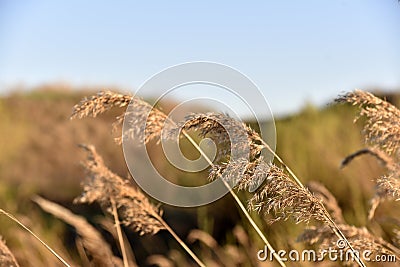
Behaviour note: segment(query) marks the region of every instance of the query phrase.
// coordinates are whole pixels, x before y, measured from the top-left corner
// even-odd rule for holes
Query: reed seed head
[[[144,194],[130,184],[128,180],[124,179],[113,173],[104,165],[103,160],[97,153],[93,146],[82,146],[88,153],[88,158],[84,165],[88,174],[83,184],[83,194],[74,201],[77,203],[88,203],[97,202],[107,211],[112,214],[112,200],[116,203],[119,216],[123,224],[142,234],[154,234],[161,230],[165,229],[161,220],[162,211],[155,207]]]
[[[389,154],[396,154],[400,144],[400,110],[391,104],[377,97],[370,93],[359,90],[354,91],[346,94],[336,99],[337,102],[348,102],[355,106],[359,106],[361,110],[356,120],[360,117],[365,116],[367,120],[364,128],[364,132],[366,139],[366,141],[377,145],[383,149]]]

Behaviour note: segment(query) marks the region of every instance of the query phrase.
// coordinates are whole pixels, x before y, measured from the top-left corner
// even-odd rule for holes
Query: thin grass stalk
[[[117,209],[115,202],[113,199],[110,199],[110,200],[112,207],[112,212],[114,219],[115,225],[117,232],[118,239],[120,247],[123,260],[124,267],[129,267],[128,259],[127,257],[126,250],[124,242],[120,225],[120,221],[119,221]]]
[[[48,245],[43,241],[34,233],[26,226],[11,214],[7,212],[2,209],[0,209],[0,213],[4,215],[16,223],[20,226],[30,234],[36,239],[48,250],[64,265],[68,267],[72,266],[70,265],[58,254]]]
[[[186,244],[186,243],[181,240],[181,239],[166,222],[160,217],[160,221],[168,232],[174,237],[174,238],[182,247],[195,261],[200,267],[204,267],[206,266],[196,255]]]

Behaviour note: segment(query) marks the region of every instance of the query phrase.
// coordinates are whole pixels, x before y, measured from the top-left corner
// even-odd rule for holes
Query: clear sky
[[[0,91],[4,92],[21,83],[29,87],[61,81],[76,85],[121,86],[125,89],[135,89],[151,76],[169,66],[190,61],[213,61],[232,66],[248,76],[258,85],[269,101],[274,113],[287,113],[298,109],[307,101],[322,105],[341,92],[359,88],[379,87],[390,90],[400,87],[400,5],[397,0],[291,1],[240,1],[99,1],[24,1],[0,0]],[[158,93],[148,91],[149,95]]]

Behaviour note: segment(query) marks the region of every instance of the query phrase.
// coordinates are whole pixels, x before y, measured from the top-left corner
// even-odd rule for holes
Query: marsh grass
[[[122,132],[122,139],[116,139],[116,142],[120,144],[124,138],[141,140],[144,145],[154,139],[160,140],[164,131],[167,137],[176,133],[178,128],[182,134],[204,158],[208,162],[210,166],[214,166],[214,164],[194,140],[186,131],[193,129],[200,130],[203,136],[213,132],[215,136],[219,136],[225,131],[222,125],[227,125],[233,132],[232,136],[236,142],[233,142],[241,152],[242,147],[255,142],[250,142],[250,136],[247,132],[250,128],[245,127],[243,124],[223,115],[209,113],[205,115],[201,114],[193,118],[189,117],[181,124],[172,121],[162,112],[137,97],[131,97],[131,104],[127,111],[116,119],[113,128],[122,123],[122,118],[128,118],[127,124],[129,125],[128,130]],[[88,116],[96,117],[97,115],[110,109],[113,104],[117,107],[125,106],[126,101],[130,97],[110,92],[101,92],[94,96],[83,100],[74,107],[71,118],[82,118]],[[247,219],[260,237],[273,253],[274,257],[281,266],[286,266],[268,240],[252,218],[239,198],[234,192],[225,179],[221,179]],[[107,103],[106,108],[101,108],[101,103]],[[258,146],[250,150],[254,153]],[[241,133],[245,132],[245,136]]]
[[[122,138],[115,140],[120,144],[124,138],[137,138],[147,143],[155,138],[159,143],[164,128],[172,136],[184,136],[195,147],[211,166],[210,180],[221,178],[226,185],[239,190],[254,189],[262,183],[250,199],[248,207],[252,210],[275,215],[272,222],[294,218],[295,222],[309,222],[312,218],[322,222],[336,237],[344,240],[349,250],[355,252],[351,244],[335,221],[342,224],[344,220],[332,195],[327,195],[327,191],[321,187],[316,196],[307,188],[287,165],[254,130],[248,126],[222,114],[209,113],[188,115],[184,121],[179,123],[172,122],[164,113],[138,98],[109,92],[104,92],[83,101],[74,108],[72,117],[96,116],[114,106],[119,107],[127,106],[128,99],[132,104],[133,108],[127,110],[130,120],[126,122],[130,127],[122,134]],[[375,208],[380,201],[385,198],[399,198],[398,181],[394,176],[398,174],[398,168],[394,159],[389,156],[396,157],[399,140],[398,122],[400,117],[400,112],[393,106],[377,98],[371,94],[360,91],[356,91],[338,98],[337,102],[348,102],[361,107],[360,116],[367,116],[367,121],[364,130],[367,141],[375,144],[383,149],[375,148],[369,148],[358,151],[346,158],[342,163],[342,167],[346,166],[355,158],[361,155],[369,154],[375,157],[389,169],[396,172],[377,180],[378,191],[375,198]],[[217,159],[210,160],[188,133],[192,130],[197,131],[201,137],[211,137],[222,149],[218,150]],[[272,248],[269,242],[244,207],[237,195],[230,189],[231,194],[252,226],[264,242]],[[261,154],[263,150],[273,155],[278,164],[271,164],[266,162]],[[249,151],[248,158],[231,159],[230,154],[235,151],[241,151],[246,155],[246,147]],[[122,123],[124,114],[117,118],[114,128]],[[365,266],[363,262],[354,253],[357,263],[361,266]],[[146,129],[141,129],[138,123],[146,121]],[[225,125],[229,125],[230,133],[226,130]],[[276,256],[277,261],[282,265],[280,258]],[[105,108],[101,107],[102,103],[106,103]]]
[[[387,200],[392,200],[396,201],[400,200],[400,166],[398,162],[399,158],[400,132],[400,110],[388,102],[377,97],[370,93],[358,90],[356,90],[339,97],[336,102],[346,102],[359,107],[360,111],[355,121],[362,117],[365,117],[365,125],[363,131],[365,142],[371,146],[355,152],[344,159],[341,166],[346,166],[355,158],[365,154],[373,155],[387,170],[387,174],[376,178],[376,185],[375,194],[370,203],[370,207],[368,219],[372,220],[380,203]]]
[[[74,203],[91,203],[96,202],[100,204],[102,208],[112,216],[120,218],[123,225],[142,235],[148,234],[153,235],[162,230],[167,230],[173,237],[196,262],[200,266],[206,266],[201,261],[194,253],[180,238],[164,220],[162,217],[163,211],[158,207],[151,203],[149,199],[138,189],[131,185],[130,180],[124,179],[113,173],[105,166],[102,158],[97,153],[93,146],[81,145],[81,147],[87,151],[88,156],[87,160],[83,164],[87,172],[87,176],[83,184],[83,191],[82,195],[75,199]]]
[[[311,246],[317,245],[320,249],[337,248],[338,237],[346,243],[345,251],[354,255],[355,261],[342,264],[366,266],[354,251],[372,250],[373,255],[393,255],[400,261],[399,241],[400,235],[398,230],[391,228],[392,234],[385,236],[369,224],[363,227],[348,224],[337,199],[324,185],[314,182],[304,185],[302,181],[281,157],[249,126],[224,114],[210,113],[189,114],[183,122],[174,122],[163,112],[137,97],[106,91],[84,99],[73,108],[72,118],[96,117],[112,109],[128,108],[126,112],[117,117],[113,125],[114,131],[118,131],[123,123],[127,126],[115,140],[118,144],[127,139],[139,140],[144,144],[158,144],[162,138],[183,138],[211,165],[208,180],[221,179],[228,188],[240,211],[260,238],[272,251],[276,251],[270,243],[265,234],[252,217],[257,212],[263,216],[268,214],[267,225],[285,221],[307,225],[297,240]],[[136,266],[133,253],[124,235],[124,228],[128,228],[141,235],[154,235],[166,230],[199,266],[240,266],[248,264],[256,266],[260,263],[255,256],[257,249],[252,242],[254,237],[237,225],[229,243],[221,246],[212,235],[199,229],[192,229],[187,238],[188,245],[200,245],[199,258],[164,220],[161,205],[151,200],[132,183],[132,177],[123,178],[111,171],[93,146],[81,145],[88,155],[83,164],[87,174],[82,184],[83,192],[74,202],[83,204],[98,203],[114,222],[109,221],[108,227],[119,247],[122,257],[114,255],[111,245],[106,242],[101,233],[84,218],[57,204],[39,197],[32,198],[42,209],[74,227],[78,236],[75,241],[77,251],[83,264],[87,266]],[[366,155],[375,158],[388,171],[375,179],[375,194],[372,198],[368,217],[369,221],[374,220],[375,212],[383,201],[400,201],[400,187],[399,176],[400,112],[396,107],[369,93],[356,90],[338,98],[338,102],[347,102],[361,109],[358,118],[364,117],[365,125],[363,131],[368,147],[360,149],[344,158],[341,167],[348,167],[356,158]],[[147,258],[147,263],[163,266],[174,266],[176,261],[188,266],[194,262],[177,250],[171,249],[167,255],[153,255]],[[213,160],[199,147],[199,138],[210,138],[218,145],[217,155]],[[70,265],[19,220],[1,209],[0,212],[25,229],[65,265]],[[18,266],[15,257],[0,239],[0,265]],[[278,254],[274,253],[275,260],[282,266],[286,266]],[[250,191],[240,195],[246,200],[239,199],[239,191]],[[268,155],[275,158],[274,162],[267,161]],[[395,218],[388,218],[393,220],[400,227]]]

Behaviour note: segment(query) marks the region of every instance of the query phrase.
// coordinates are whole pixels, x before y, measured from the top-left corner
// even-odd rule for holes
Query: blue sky
[[[364,89],[379,87],[389,90],[400,88],[400,4],[395,0],[299,1],[265,1],[236,3],[232,1],[138,1],[12,1],[0,0],[0,91],[5,92],[16,85],[23,84],[28,87],[36,86],[44,83],[67,82],[75,86],[88,85],[103,87],[114,85],[133,90],[154,74],[172,65],[192,61],[210,61],[225,64],[241,71],[255,82],[267,98],[274,113],[285,113],[297,110],[307,101],[322,105],[342,92],[358,88]],[[158,92],[147,92],[150,96]]]

